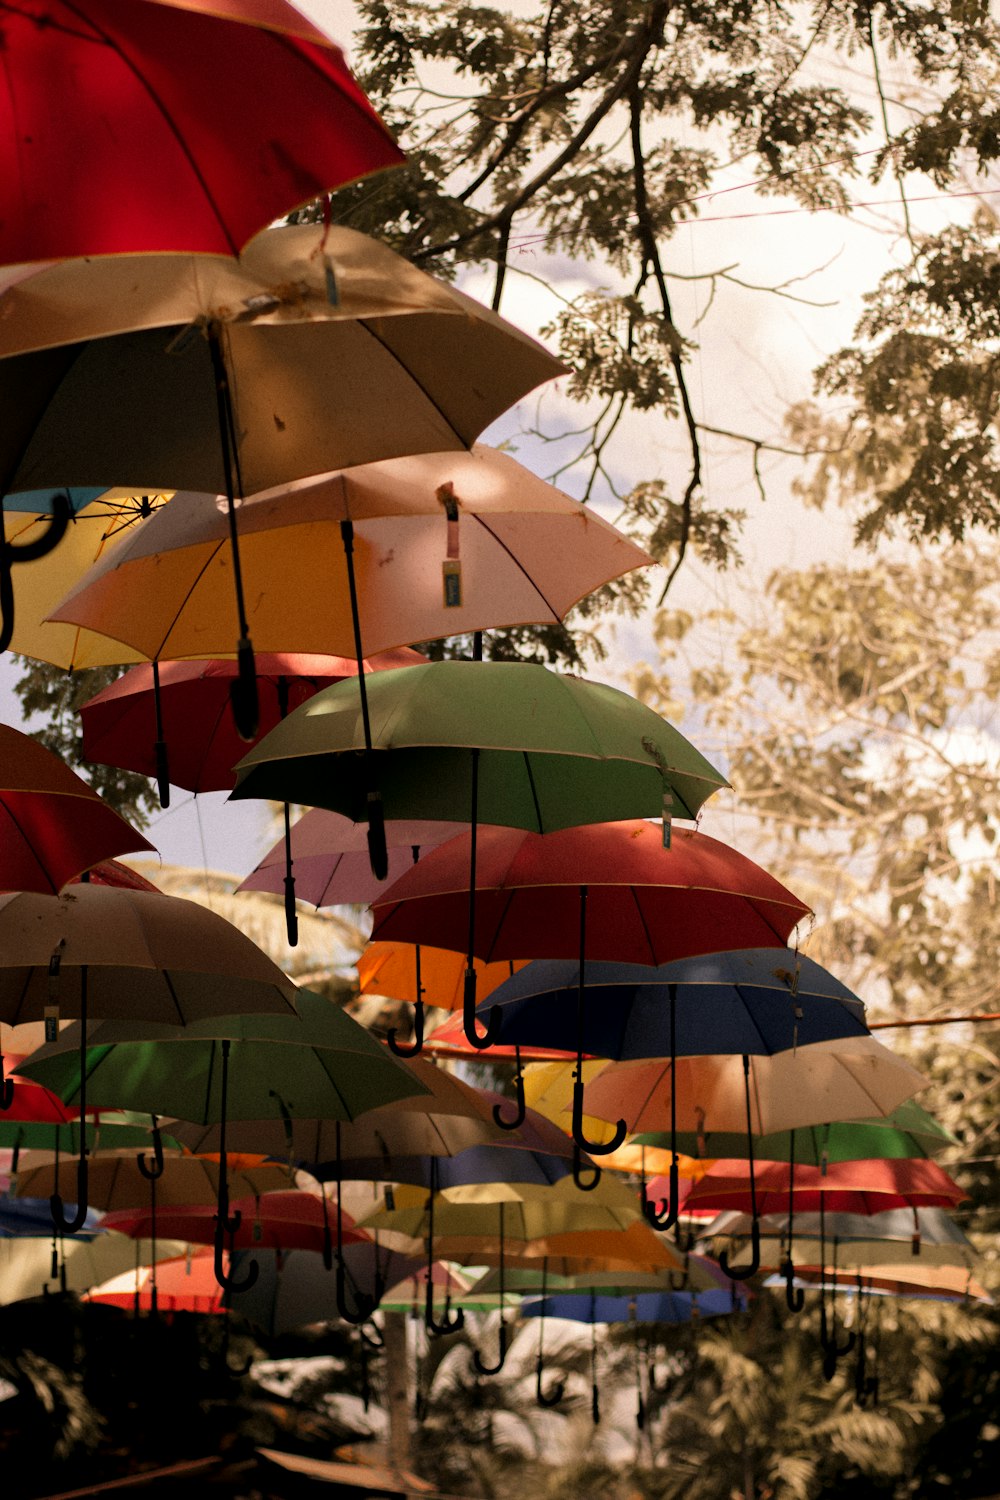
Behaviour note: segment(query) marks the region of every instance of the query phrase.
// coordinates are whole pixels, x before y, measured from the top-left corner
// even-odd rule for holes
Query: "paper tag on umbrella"
[[[44,1006],[43,1016],[44,1022],[44,1036],[46,1044],[58,1041],[59,1031],[59,1007],[55,1005]]]
[[[447,548],[446,559],[442,564],[443,602],[445,608],[457,608],[462,606],[462,579],[460,555],[459,522],[459,503],[450,480],[437,488],[436,495],[445,510],[447,518]]]

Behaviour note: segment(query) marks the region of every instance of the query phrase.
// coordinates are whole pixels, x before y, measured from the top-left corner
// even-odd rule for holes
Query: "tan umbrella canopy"
[[[351,523],[361,643],[366,655],[409,643],[493,627],[559,622],[578,600],[620,574],[652,562],[647,553],[589,509],[538,478],[507,455],[479,444],[469,453],[433,453],[362,465],[251,498],[239,510],[240,550],[249,626],[258,650],[357,654],[342,522]],[[150,659],[215,656],[232,649],[230,532],[225,511],[198,494],[180,493],[152,519],[109,548],[52,613],[52,619],[107,634]]]
[[[89,1194],[92,1206],[108,1212],[147,1206],[153,1190],[157,1208],[216,1204],[219,1195],[220,1163],[191,1156],[165,1158],[163,1172],[152,1180],[142,1172],[134,1156],[97,1156],[90,1161]],[[34,1163],[32,1152],[23,1153],[15,1190],[18,1197],[42,1198],[57,1194],[64,1199],[72,1199],[76,1186],[76,1163],[72,1161]],[[229,1166],[229,1183],[232,1196],[254,1198],[263,1193],[287,1188],[287,1171],[280,1165],[266,1164],[239,1169]]]

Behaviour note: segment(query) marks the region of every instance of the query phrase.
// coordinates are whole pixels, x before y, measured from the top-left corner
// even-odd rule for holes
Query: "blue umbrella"
[[[586,995],[602,1003],[589,1004],[580,1018],[579,968],[573,961],[543,960],[528,964],[490,994],[489,1005],[498,1009],[502,1022],[500,1037],[504,1043],[560,1049],[574,1025],[579,1026],[581,1051],[618,1060],[669,1056],[672,1067],[676,1056],[742,1055],[747,1075],[750,1055],[767,1055],[816,1042],[867,1034],[863,1001],[821,966],[789,949],[756,948],[709,953],[655,967],[603,962],[587,964]],[[679,1199],[675,1104],[671,1089],[671,1138],[670,1201],[660,1210],[648,1201],[643,1183],[643,1208],[654,1227],[666,1229],[676,1221]],[[752,1144],[748,1144],[753,1191]],[[749,1143],[749,1080],[747,1090]]]

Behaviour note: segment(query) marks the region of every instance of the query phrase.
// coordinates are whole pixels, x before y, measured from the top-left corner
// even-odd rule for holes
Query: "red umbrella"
[[[229,1249],[307,1249],[328,1254],[333,1252],[326,1198],[303,1190],[278,1190],[232,1202],[232,1207],[240,1210],[240,1223],[235,1232],[226,1236]],[[158,1236],[208,1245],[215,1241],[215,1204],[156,1210],[155,1227]],[[139,1239],[149,1237],[152,1226],[150,1210],[137,1208],[116,1211],[104,1215],[103,1226]],[[342,1244],[370,1241],[371,1236],[353,1227],[353,1220],[342,1210]]]
[[[76,1111],[68,1107],[52,1092],[31,1080],[13,1076],[5,1078],[5,1088],[9,1090],[9,1102],[6,1106],[4,1119],[22,1123],[62,1124],[76,1118]],[[0,1059],[0,1067],[15,1067],[20,1058],[7,1055]]]
[[[83,1294],[82,1300],[134,1311],[161,1312],[185,1312],[209,1314],[226,1312],[223,1302],[224,1291],[215,1278],[213,1253],[207,1249],[183,1256],[170,1258],[123,1273],[93,1287]]]
[[[54,894],[75,877],[111,856],[138,851],[155,852],[153,845],[100,798],[96,792],[62,760],[34,738],[5,725],[0,725],[0,890]]]
[[[404,159],[347,68],[339,49],[284,0],[23,0],[3,13],[4,70],[0,93],[0,202],[0,263],[9,264],[125,252],[182,251],[236,254],[252,236],[295,206]]]
[[[376,907],[372,939],[418,941],[461,952],[467,946],[481,959],[580,958],[579,1014],[583,1015],[586,959],[604,959],[650,965],[733,947],[781,947],[809,908],[759,866],[726,845],[690,829],[675,829],[669,849],[663,847],[659,825],[638,820],[572,827],[545,835],[498,827],[480,829],[477,856],[475,925],[469,933],[469,836],[461,836],[432,851],[396,883]],[[594,1155],[619,1149],[627,1133],[624,1121],[618,1120],[614,1139],[604,1144],[587,1141],[583,1131],[582,1034],[578,1034],[577,1075],[574,1087],[573,1134],[578,1146]]]
[[[868,1215],[892,1209],[911,1207],[952,1207],[969,1195],[938,1165],[927,1158],[882,1158],[829,1163],[825,1172],[818,1166],[794,1165],[794,1201],[796,1209],[807,1212],[826,1211]],[[718,1159],[688,1192],[686,1208],[750,1211],[749,1163],[739,1159]],[[754,1160],[757,1212],[762,1215],[787,1213],[790,1199],[790,1163]],[[655,1192],[662,1179],[650,1183],[650,1194]]]

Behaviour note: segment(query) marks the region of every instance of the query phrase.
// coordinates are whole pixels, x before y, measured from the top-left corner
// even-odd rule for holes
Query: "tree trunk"
[[[403,1468],[408,1465],[410,1456],[409,1370],[407,1339],[407,1315],[397,1311],[385,1311],[383,1333],[385,1345],[386,1394],[389,1422],[389,1461],[395,1468]]]

